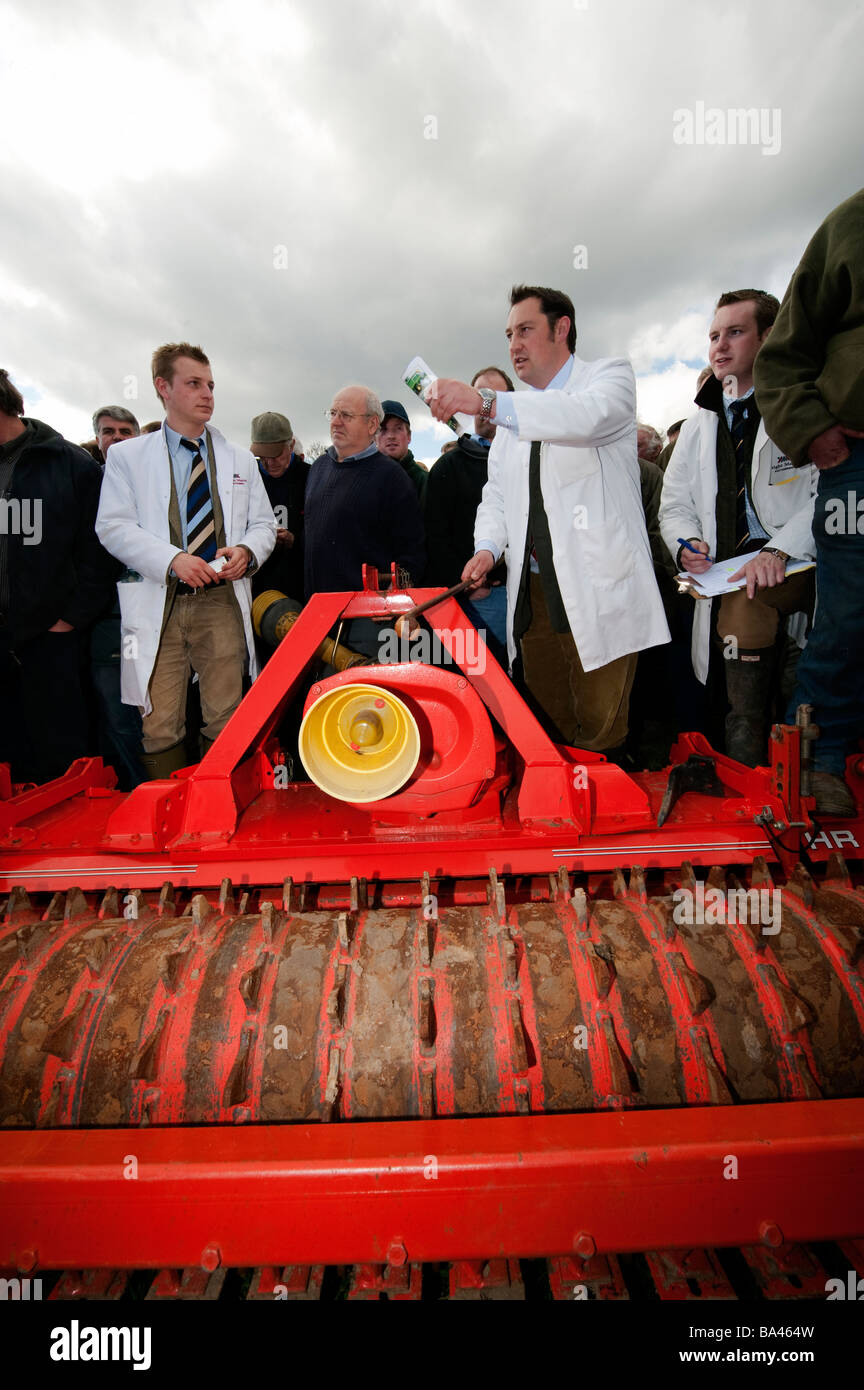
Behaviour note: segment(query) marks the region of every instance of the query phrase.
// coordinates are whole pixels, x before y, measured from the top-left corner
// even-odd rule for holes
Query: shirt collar
[[[164,426],[167,443],[169,448],[172,453],[176,454],[180,446],[182,438],[190,436],[183,436],[176,431],[165,422]],[[195,441],[198,445],[200,450],[204,448],[206,436],[206,431],[202,431]]]
[[[571,373],[575,362],[575,356],[571,354],[562,366],[559,371],[547,385],[545,388],[530,388],[537,390],[543,389],[547,390],[562,389],[569,379]]]
[[[723,406],[727,424],[731,429],[732,417],[732,406],[737,401],[743,402],[749,400],[754,394],[754,388],[753,386],[741,396],[736,398],[730,398],[724,392],[722,395]]]
[[[346,463],[367,458],[378,452],[378,445],[373,441],[367,448],[345,459],[340,461],[337,456],[335,446],[331,444],[330,449],[332,456],[336,462]]]

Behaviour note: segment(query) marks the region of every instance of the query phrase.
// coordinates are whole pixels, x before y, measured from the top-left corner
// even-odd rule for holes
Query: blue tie
[[[208,562],[215,558],[217,548],[212,501],[206,467],[197,442],[181,437],[181,445],[194,454],[187,492],[186,516],[187,520],[187,537],[186,550],[188,554],[198,556]]]

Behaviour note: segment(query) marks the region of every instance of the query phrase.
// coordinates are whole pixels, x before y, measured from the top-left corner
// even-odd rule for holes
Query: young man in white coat
[[[797,468],[768,437],[753,392],[753,366],[757,351],[769,332],[779,308],[777,298],[763,291],[744,289],[721,295],[709,332],[709,360],[713,372],[696,396],[697,414],[684,422],[664,477],[660,511],[661,534],[679,569],[699,576],[715,561],[760,551],[733,576],[746,578],[746,588],[726,594],[719,603],[697,600],[692,633],[692,660],[697,679],[706,684],[709,667],[712,613],[716,608],[716,636],[722,644],[729,711],[726,721],[726,754],[752,767],[766,762],[767,734],[778,659],[777,637],[782,616],[813,610],[813,571],[785,578],[787,559],[813,559],[812,521],[817,471],[809,463]]]
[[[96,528],[103,546],[129,568],[118,583],[122,626],[121,698],[143,710],[143,763],[151,778],[165,777],[184,764],[185,709],[190,668],[199,676],[205,751],[221,731],[242,698],[245,667],[253,679],[258,670],[251,621],[251,574],[268,558],[275,544],[276,522],[252,453],[228,443],[218,430],[206,427],[215,407],[210,365],[202,349],[182,342],[157,348],[152,360],[153,383],[167,414],[161,430],[112,446],[108,451]],[[226,561],[218,574],[211,564],[221,557]]]
[[[525,682],[551,728],[568,744],[619,757],[627,734],[629,697],[639,650],[670,640],[654,573],[642,506],[637,458],[634,373],[627,359],[580,360],[574,354],[576,336],[573,303],[563,292],[525,285],[513,287],[506,334],[516,375],[533,390],[523,393],[475,389],[459,381],[439,380],[433,390],[432,410],[442,420],[458,411],[487,418],[498,426],[489,457],[488,478],[475,521],[475,552],[462,576],[479,586],[506,548],[509,552],[507,588],[508,655],[512,664],[521,645]]]

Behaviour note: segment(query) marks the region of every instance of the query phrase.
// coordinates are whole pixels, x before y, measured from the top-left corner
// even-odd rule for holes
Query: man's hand
[[[218,574],[220,579],[230,582],[238,580],[244,575],[249,563],[249,554],[246,548],[238,545],[222,548],[217,550],[215,559],[223,555],[228,558],[228,562]]]
[[[430,389],[428,402],[433,415],[437,420],[446,421],[457,412],[475,416],[480,412],[482,405],[482,398],[476,389],[458,380],[439,378]]]
[[[777,555],[761,553],[728,578],[730,584],[746,577],[747,598],[754,599],[757,588],[773,587],[783,583],[785,578],[786,561]]]
[[[58,620],[49,630],[49,632],[62,633],[67,633],[73,631],[73,626],[64,620]]]
[[[471,582],[474,588],[481,586],[486,576],[496,563],[493,554],[487,550],[480,550],[468,562],[464,568],[461,576],[462,580]]]
[[[683,546],[681,550],[680,562],[683,569],[692,574],[702,574],[710,568],[712,563],[708,558],[709,548],[706,542],[702,541],[691,540],[690,542],[700,554],[695,554]]]
[[[832,468],[846,461],[850,455],[846,436],[853,438],[864,438],[864,432],[837,424],[816,437],[809,445],[809,457],[820,472]]]
[[[288,548],[293,547],[294,541],[294,534],[282,527],[277,527],[276,538],[276,544]]]
[[[191,556],[185,552],[181,552],[174,557],[171,568],[180,580],[193,588],[201,588],[208,584],[216,582],[216,576],[206,561],[197,556]]]

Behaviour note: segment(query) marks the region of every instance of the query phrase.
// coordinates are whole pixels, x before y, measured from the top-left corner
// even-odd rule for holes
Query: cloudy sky
[[[467,377],[483,365],[508,362],[503,332],[510,284],[519,280],[563,288],[575,299],[580,356],[630,355],[637,372],[640,416],[662,429],[689,410],[714,300],[722,290],[752,285],[781,295],[804,246],[824,215],[861,185],[863,0],[500,0],[493,6],[473,0],[232,0],[0,2],[0,171],[0,358],[26,396],[27,410],[78,442],[90,436],[91,410],[107,402],[127,404],[144,422],[159,415],[148,368],[153,346],[177,338],[203,344],[215,371],[217,425],[235,442],[248,444],[250,417],[266,408],[286,412],[304,443],[325,437],[324,411],[338,386],[356,380],[404,401],[412,417],[416,455],[431,461],[448,433],[400,383],[402,367],[419,352],[439,374]],[[755,112],[742,133],[735,111]]]

